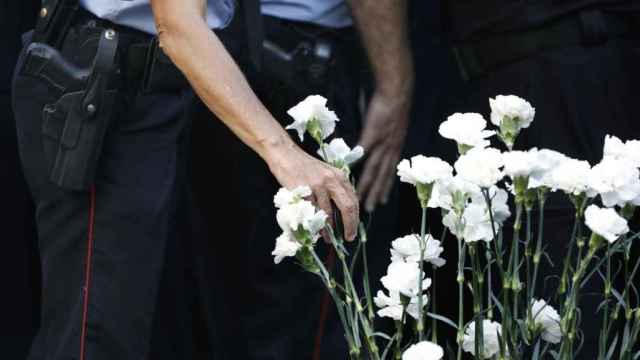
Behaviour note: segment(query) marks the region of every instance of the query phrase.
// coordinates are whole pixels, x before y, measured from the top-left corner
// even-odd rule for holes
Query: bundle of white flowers
[[[572,158],[551,149],[514,150],[520,132],[533,125],[535,110],[528,101],[512,95],[500,96],[490,100],[492,131],[482,115],[474,113],[455,113],[439,126],[439,135],[456,142],[459,155],[453,166],[438,158],[419,155],[400,161],[396,169],[400,181],[414,186],[422,215],[419,233],[400,237],[390,242],[390,262],[386,274],[379,280],[383,287],[373,297],[367,269],[366,236],[363,225],[355,251],[350,251],[327,222],[327,216],[306,199],[312,195],[309,188],[281,189],[275,197],[276,219],[283,231],[273,252],[275,264],[288,257],[295,257],[304,268],[320,276],[333,298],[343,325],[351,359],[437,360],[444,357],[443,345],[458,345],[447,356],[460,360],[465,351],[477,359],[544,359],[571,360],[584,357],[578,353],[581,321],[581,290],[586,282],[598,275],[604,280],[603,303],[591,312],[601,313],[603,324],[599,341],[599,353],[583,355],[589,358],[631,360],[640,358],[634,347],[640,336],[640,309],[633,280],[640,269],[640,261],[630,256],[636,235],[631,234],[628,222],[640,200],[640,140],[623,141],[613,136],[605,137],[602,162],[592,167],[587,161]],[[297,131],[300,138],[308,131],[319,145],[318,155],[325,161],[351,175],[350,167],[363,155],[362,147],[351,148],[340,138],[324,143],[333,131],[338,117],[326,107],[325,98],[313,95],[289,111],[296,121],[288,127]],[[563,194],[575,209],[575,223],[563,262],[558,269],[558,286],[552,302],[541,299],[540,263],[545,259],[544,228],[546,200],[554,192]],[[443,243],[448,233],[457,241],[457,270],[458,318],[453,320],[438,314],[436,274],[447,264]],[[338,255],[342,274],[340,282],[316,255],[315,248],[323,228],[331,235],[331,245]],[[438,240],[431,234],[432,224],[427,224],[427,209],[438,209],[441,213],[444,232]],[[380,321],[392,319],[396,326],[396,334],[384,334],[376,329],[375,313]],[[455,339],[442,339],[437,332],[439,322],[458,331]],[[355,286],[353,266],[360,255],[364,270],[361,286]],[[471,296],[474,317],[465,319],[464,298]],[[496,134],[506,147],[505,152],[491,146],[491,138]],[[620,313],[624,314],[622,331],[618,332],[612,325]],[[622,285],[615,289],[613,276],[622,271]],[[533,216],[536,210],[538,220],[534,227]],[[508,230],[512,241],[504,240]]]

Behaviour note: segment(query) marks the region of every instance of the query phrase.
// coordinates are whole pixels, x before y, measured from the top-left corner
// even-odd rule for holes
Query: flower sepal
[[[417,194],[420,204],[423,209],[427,208],[433,189],[433,183],[428,184],[418,183],[416,185]]]

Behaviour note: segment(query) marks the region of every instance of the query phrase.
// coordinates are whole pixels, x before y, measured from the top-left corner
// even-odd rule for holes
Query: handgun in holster
[[[289,87],[302,93],[315,92],[320,93],[324,93],[326,89],[331,66],[333,58],[333,47],[331,42],[319,39],[312,43],[304,41],[291,51],[287,51],[275,43],[268,40],[263,41],[263,46],[262,69],[269,75],[281,81]]]
[[[44,107],[42,129],[44,139],[45,155],[50,166],[50,180],[59,187],[71,190],[86,190],[93,183],[99,157],[115,103],[117,92],[109,87],[113,80],[118,44],[118,34],[112,30],[102,30],[92,65],[87,68],[81,68],[66,60],[58,50],[49,44],[34,42],[29,45],[22,70],[23,74],[40,78],[58,94],[57,101]]]

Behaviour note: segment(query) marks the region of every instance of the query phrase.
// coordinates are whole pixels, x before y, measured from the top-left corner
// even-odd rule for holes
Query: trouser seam
[[[91,280],[92,260],[93,256],[94,240],[95,211],[96,205],[96,192],[95,185],[92,185],[89,192],[89,210],[87,238],[87,251],[85,259],[85,278],[83,286],[83,303],[81,329],[80,346],[79,360],[85,360],[86,350],[87,328],[89,301]]]

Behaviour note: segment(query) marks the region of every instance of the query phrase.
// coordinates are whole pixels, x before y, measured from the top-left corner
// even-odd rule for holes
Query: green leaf
[[[540,356],[540,342],[539,338],[536,342],[535,346],[533,351],[532,360],[538,360]]]
[[[612,357],[616,348],[619,337],[620,336],[616,335],[613,341],[607,354],[606,355],[606,360],[610,360]]]
[[[458,326],[451,320],[443,316],[429,312],[427,312],[426,315],[432,318],[442,322],[452,327],[457,330],[458,330]]]
[[[385,333],[381,332],[374,332],[371,336],[378,337],[391,341],[392,339],[392,337]]]

